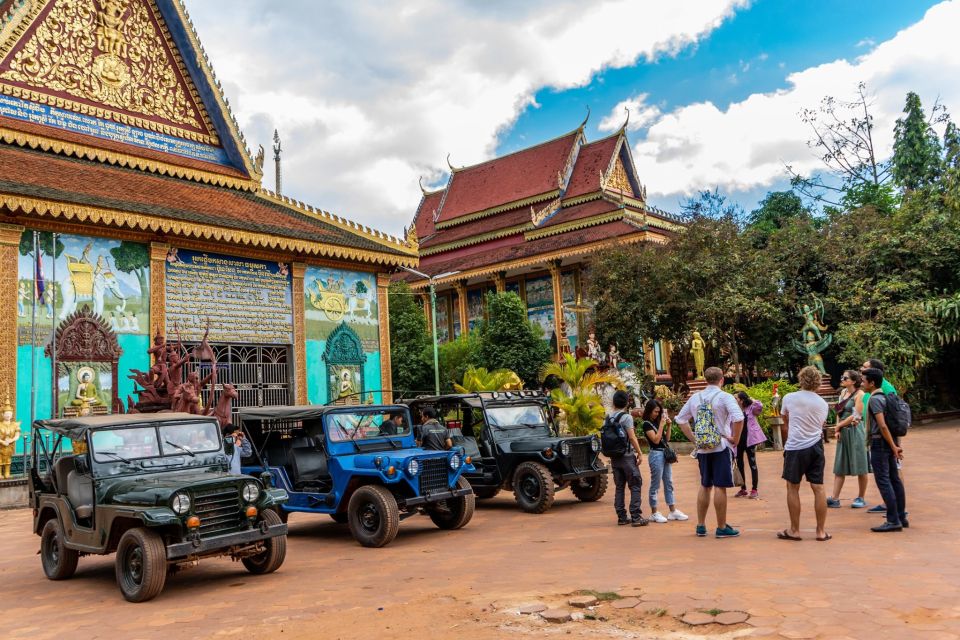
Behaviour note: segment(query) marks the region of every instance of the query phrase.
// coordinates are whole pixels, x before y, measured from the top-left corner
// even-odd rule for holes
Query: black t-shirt
[[[665,441],[667,437],[667,431],[665,427],[660,440],[658,443],[654,443],[651,439],[651,434],[656,434],[658,427],[648,421],[644,421],[642,426],[644,430],[644,435],[646,438],[651,450],[665,450]]]
[[[421,428],[422,436],[422,448],[433,450],[446,450],[446,439],[452,439],[453,434],[437,421],[432,420],[423,424]]]
[[[382,423],[380,430],[380,435],[396,435],[402,431],[402,427],[399,421],[395,421],[390,418]]]
[[[876,390],[870,397],[868,404],[868,409],[870,429],[870,433],[871,437],[881,437],[879,425],[875,417],[878,414],[883,414],[887,404],[887,397],[881,390]]]

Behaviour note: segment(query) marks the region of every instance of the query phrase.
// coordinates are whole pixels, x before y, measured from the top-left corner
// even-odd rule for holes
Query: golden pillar
[[[296,404],[304,405],[308,403],[306,353],[305,316],[304,287],[304,280],[306,265],[295,261],[292,265],[292,303],[293,325],[294,365],[295,376],[294,395]]]
[[[554,311],[554,329],[556,337],[556,351],[555,355],[558,359],[562,358],[563,348],[562,343],[566,338],[562,326],[564,320],[561,281],[560,261],[552,261],[548,266],[552,282],[553,301]]]
[[[18,312],[17,307],[19,280],[18,270],[19,252],[19,244],[24,228],[18,225],[0,224],[0,268],[2,272],[0,279],[0,300],[6,300],[6,312],[0,313],[2,320],[0,327],[0,392],[9,391],[11,405],[16,408],[17,379],[16,381],[18,340],[17,331]]]
[[[389,287],[391,279],[390,275],[385,273],[377,273],[377,288],[380,348],[382,403],[389,404],[393,402],[392,388],[392,372],[391,349],[389,321]]]
[[[461,336],[469,332],[469,325],[467,299],[467,288],[465,282],[459,281],[454,284],[458,297],[458,311],[460,322],[460,326]]]
[[[502,293],[506,291],[506,272],[499,272],[494,274],[493,278],[497,293]]]
[[[151,339],[158,334],[166,337],[165,306],[165,280],[166,258],[171,245],[153,241],[150,245],[150,325]]]
[[[432,305],[429,293],[424,294],[420,294],[421,301],[423,302],[423,308],[426,320],[427,331],[432,334],[433,330],[432,313]]]

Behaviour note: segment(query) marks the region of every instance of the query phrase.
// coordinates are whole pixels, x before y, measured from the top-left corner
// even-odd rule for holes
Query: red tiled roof
[[[414,219],[414,223],[418,238],[422,240],[432,235],[435,231],[435,226],[433,217],[442,200],[445,190],[438,191],[426,194],[422,199]]]
[[[62,157],[53,154],[0,145],[0,192],[27,197],[143,214],[220,227],[275,235],[284,237],[392,253],[400,253],[334,225],[270,201],[254,193],[150,174],[139,170],[115,167],[97,162]]]
[[[615,211],[619,209],[619,205],[603,199],[599,199],[568,207],[564,207],[545,222],[541,224],[538,228],[546,228]]]
[[[472,213],[550,192],[557,189],[557,173],[562,170],[575,144],[581,133],[579,129],[559,138],[504,156],[454,172],[438,222],[444,222]]]
[[[517,226],[531,222],[530,206],[525,206],[497,214],[490,217],[471,221],[452,227],[436,231],[433,236],[420,243],[420,248],[424,249],[434,246],[465,239],[499,230]]]
[[[619,133],[597,141],[584,145],[580,150],[571,176],[564,197],[571,198],[600,190],[600,176],[607,170],[621,134]]]

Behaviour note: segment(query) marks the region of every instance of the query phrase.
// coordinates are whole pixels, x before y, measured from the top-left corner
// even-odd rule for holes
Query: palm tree
[[[517,374],[507,369],[501,369],[490,371],[483,367],[477,367],[469,366],[464,374],[462,385],[454,384],[455,390],[460,393],[473,393],[491,391],[518,390],[523,388],[523,384]]]
[[[585,435],[596,432],[602,424],[605,412],[598,390],[601,385],[610,385],[618,389],[624,389],[623,381],[616,375],[611,373],[602,373],[597,370],[598,363],[591,358],[577,359],[573,354],[564,354],[565,361],[561,363],[549,363],[542,368],[540,378],[544,380],[552,376],[560,380],[564,385],[552,391],[551,396],[553,403],[563,414],[569,431],[575,435]],[[569,394],[564,390],[563,386],[569,388]]]

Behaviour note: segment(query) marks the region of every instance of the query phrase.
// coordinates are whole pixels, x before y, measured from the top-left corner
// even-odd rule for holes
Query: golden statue
[[[9,393],[7,393],[2,411],[2,421],[0,421],[0,474],[5,479],[9,479],[11,475],[11,467],[17,440],[21,437],[20,422],[13,420],[13,410],[9,400]]]
[[[79,407],[83,407],[99,405],[101,401],[95,382],[95,372],[90,366],[84,366],[79,369],[77,373],[78,384],[74,399],[71,400],[71,406]]]
[[[695,380],[704,380],[705,356],[705,343],[698,331],[693,331],[690,352],[694,359],[695,371]]]
[[[120,57],[127,57],[127,44],[122,29],[124,21],[123,17],[127,8],[124,3],[118,0],[103,0],[101,10],[96,17],[98,25],[96,32],[98,49],[104,53]]]

